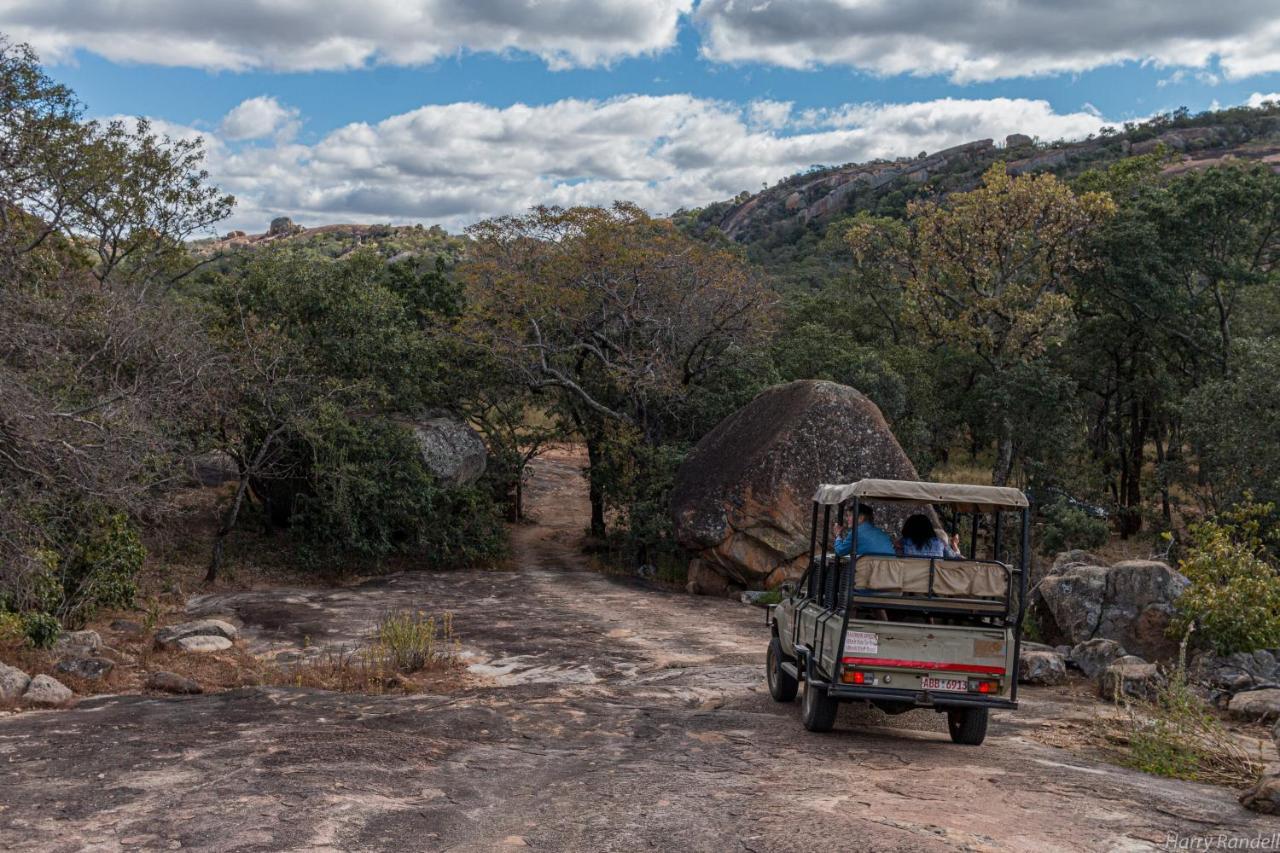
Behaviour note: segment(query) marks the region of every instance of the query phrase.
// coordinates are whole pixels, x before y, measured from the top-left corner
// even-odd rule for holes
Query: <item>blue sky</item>
[[[439,222],[451,228],[539,203],[602,203],[625,197],[661,213],[732,196],[810,165],[914,154],[977,138],[1021,131],[1043,138],[1082,136],[1100,127],[1183,106],[1199,111],[1280,91],[1280,32],[1272,0],[1239,0],[1228,12],[1185,0],[1078,0],[1070,5],[1042,0],[511,0],[321,0],[297,5],[255,0],[9,0],[0,3],[0,30],[37,46],[54,76],[75,88],[93,116],[147,116],[168,133],[203,137],[213,178],[241,199],[233,225],[259,231],[271,215],[287,214],[306,224],[339,221]]]

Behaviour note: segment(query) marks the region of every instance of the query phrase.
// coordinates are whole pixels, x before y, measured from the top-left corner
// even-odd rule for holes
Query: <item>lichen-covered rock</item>
[[[1104,565],[1105,561],[1090,552],[1080,549],[1073,549],[1060,553],[1054,558],[1051,574],[1057,574],[1068,567],[1074,565]]]
[[[60,673],[71,675],[89,681],[99,681],[108,675],[114,667],[114,662],[110,659],[99,657],[68,657],[61,660],[56,664],[55,669]]]
[[[158,648],[167,649],[177,648],[182,639],[199,636],[210,636],[223,638],[229,641],[238,638],[238,629],[233,625],[220,619],[202,619],[165,627],[156,632],[155,643]]]
[[[1094,638],[1075,645],[1071,648],[1069,660],[1089,678],[1096,678],[1114,661],[1127,655],[1126,650],[1118,643],[1113,640],[1102,638]]]
[[[30,676],[19,668],[0,663],[0,701],[9,702],[18,700],[26,690],[31,680]]]
[[[1234,718],[1259,722],[1268,722],[1280,720],[1280,688],[1266,688],[1241,692],[1231,697],[1227,707],[1228,713]]]
[[[1018,678],[1020,683],[1034,685],[1055,685],[1064,682],[1067,677],[1065,660],[1054,651],[1033,650],[1022,650],[1019,656],[1019,671]]]
[[[1107,667],[1098,678],[1099,692],[1102,698],[1112,701],[1117,701],[1122,697],[1154,701],[1164,680],[1156,664],[1149,663],[1135,656],[1125,656],[1117,660]]]
[[[465,485],[476,481],[484,473],[487,462],[487,452],[483,440],[471,427],[461,420],[446,416],[440,416],[417,421],[411,426],[419,445],[424,465],[438,479],[452,485]]]
[[[740,587],[771,588],[802,573],[808,555],[813,493],[819,484],[852,482],[865,477],[917,479],[916,471],[896,441],[876,404],[851,387],[823,381],[799,381],[767,389],[704,436],[680,467],[670,501],[679,543]],[[881,525],[896,532],[911,509],[886,505],[876,506]]]
[[[270,223],[268,231],[268,235],[273,236],[288,236],[299,232],[304,229],[297,225],[288,216],[281,216],[273,219]]]
[[[1191,671],[1195,680],[1216,689],[1232,693],[1280,681],[1280,650],[1259,650],[1251,652],[1240,652],[1221,657],[1209,652],[1197,656],[1192,662]]]
[[[199,654],[219,652],[230,649],[233,645],[231,640],[225,637],[213,635],[196,635],[179,638],[173,646],[180,651]]]
[[[1178,643],[1167,635],[1177,599],[1190,583],[1185,577],[1163,562],[1135,560],[1121,562],[1112,566],[1073,564],[1047,576],[1038,586],[1038,607],[1041,626],[1050,641],[1077,644],[1093,638],[1112,639],[1131,652],[1153,660],[1167,660],[1177,655]]]
[[[73,692],[59,681],[50,676],[41,674],[32,678],[22,698],[23,703],[30,706],[52,708],[63,707],[70,703],[74,696]]]
[[[97,652],[102,646],[101,636],[95,631],[90,630],[75,631],[65,632],[59,636],[54,645],[54,651],[61,654],[84,655],[91,655]]]

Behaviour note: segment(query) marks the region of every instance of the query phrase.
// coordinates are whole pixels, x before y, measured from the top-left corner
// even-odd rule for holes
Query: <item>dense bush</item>
[[[1048,507],[1045,512],[1046,520],[1039,537],[1039,547],[1042,553],[1050,556],[1069,549],[1092,549],[1100,547],[1107,542],[1110,532],[1109,526],[1105,520],[1092,517],[1081,509],[1060,501]]]
[[[1273,515],[1274,505],[1245,503],[1218,519],[1206,521],[1192,527],[1187,555],[1180,563],[1181,570],[1191,581],[1191,585],[1177,602],[1178,616],[1170,630],[1181,636],[1194,624],[1198,628],[1197,635],[1221,655],[1280,647],[1280,577],[1275,564],[1268,556],[1261,532],[1263,522]]]

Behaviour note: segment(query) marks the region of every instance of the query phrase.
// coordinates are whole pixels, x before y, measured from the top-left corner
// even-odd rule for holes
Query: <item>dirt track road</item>
[[[774,704],[763,687],[762,664],[767,635],[761,612],[732,602],[657,592],[587,571],[573,544],[584,513],[576,459],[564,454],[542,461],[531,488],[535,524],[516,530],[517,573],[402,574],[339,590],[285,590],[197,599],[193,612],[235,614],[259,651],[355,637],[392,606],[452,611],[479,683],[451,696],[375,697],[262,687],[190,698],[98,697],[66,712],[27,713],[0,719],[0,848],[23,850],[195,849],[200,850],[658,850],[755,851],[832,850],[1162,850],[1170,837],[1218,834],[1252,838],[1280,831],[1279,822],[1250,814],[1226,790],[1163,780],[1081,759],[1027,737],[1059,709],[1055,695],[1027,690],[1021,712],[997,715],[983,748],[954,747],[931,714],[890,729],[883,718],[846,707],[832,735],[804,733],[795,707]]]

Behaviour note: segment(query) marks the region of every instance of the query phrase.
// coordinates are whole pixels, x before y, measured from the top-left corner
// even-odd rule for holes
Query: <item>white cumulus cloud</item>
[[[1022,132],[1048,139],[1085,136],[1104,122],[1089,112],[1056,113],[1046,101],[1019,99],[947,99],[905,104],[851,104],[828,110],[794,112],[790,104],[775,102],[736,104],[684,95],[630,95],[604,100],[567,99],[537,106],[518,104],[503,108],[468,102],[426,106],[373,123],[354,123],[333,130],[310,145],[276,137],[274,143],[236,147],[211,139],[209,165],[214,181],[241,200],[231,226],[260,232],[272,216],[287,215],[308,226],[336,222],[435,222],[455,230],[485,217],[523,211],[536,204],[607,204],[617,199],[634,201],[657,215],[725,199],[817,164],[837,164],[932,151],[976,139]]]
[[[245,100],[227,113],[220,123],[221,136],[229,140],[236,141],[260,139],[273,136],[283,140],[294,136],[299,125],[297,109],[282,105],[273,97],[264,95]]]
[[[593,66],[666,49],[675,43],[679,18],[690,11],[693,0],[365,0],[357,4],[344,0],[100,0],[6,0],[0,4],[0,30],[37,47],[46,60],[62,58],[80,48],[113,60],[232,70],[259,68],[286,70],[345,69],[376,63],[419,65],[463,51],[484,52],[519,51],[538,56],[554,67]]]
[[[1151,61],[1161,65],[1203,67],[1216,58],[1227,77],[1236,78],[1280,70],[1280,13],[1275,0],[1234,0],[1228,4],[1194,0],[934,0],[701,0],[695,14],[705,57],[722,62],[756,62],[793,68],[846,64],[880,74],[942,74],[960,82],[1081,71],[1126,60]]]

